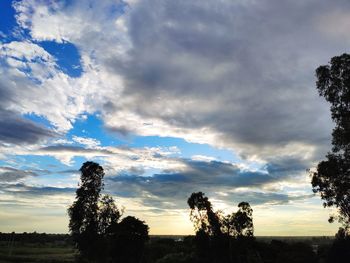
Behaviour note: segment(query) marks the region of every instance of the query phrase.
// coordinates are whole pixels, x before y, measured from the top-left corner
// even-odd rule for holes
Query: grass
[[[59,245],[55,246],[52,244],[31,244],[15,243],[11,249],[7,244],[2,243],[0,246],[0,263],[20,262],[31,263],[69,263],[73,262],[76,254],[76,250],[72,247],[68,246],[63,246]]]

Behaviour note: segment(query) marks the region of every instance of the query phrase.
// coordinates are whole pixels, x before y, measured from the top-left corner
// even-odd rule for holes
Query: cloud
[[[21,113],[32,112],[45,117],[60,131],[69,131],[77,117],[86,112],[99,111],[106,127],[110,130],[125,134],[132,132],[141,135],[171,136],[231,149],[248,159],[269,163],[268,169],[277,169],[274,163],[281,155],[285,159],[295,158],[305,163],[306,167],[323,155],[329,143],[331,124],[327,105],[318,98],[314,86],[313,71],[321,63],[325,63],[332,54],[344,46],[324,36],[320,30],[313,30],[326,22],[317,19],[326,15],[329,10],[326,1],[313,1],[297,4],[293,1],[241,1],[237,2],[223,1],[218,4],[208,1],[143,1],[131,2],[129,6],[123,2],[107,1],[97,4],[83,4],[73,1],[69,4],[56,3],[49,7],[42,1],[32,1],[14,3],[19,25],[28,31],[34,41],[14,41],[2,45],[2,55],[7,62],[8,82],[23,83],[28,91],[19,93],[19,89],[6,88],[7,97],[19,100],[18,106],[9,102],[10,107]],[[53,57],[37,44],[46,40],[60,42],[69,41],[79,49],[83,70],[81,78],[73,79],[61,72]],[[75,141],[88,147],[91,151],[74,148],[50,148],[41,150],[48,154],[52,154],[69,164],[75,153],[86,156],[111,155],[104,150],[98,151],[99,143],[92,138],[73,137]],[[334,3],[346,11],[349,5],[339,0]],[[34,76],[40,83],[28,82]],[[23,74],[15,79],[15,72]],[[44,98],[40,103],[34,97]],[[11,95],[9,90],[15,90],[15,94]],[[278,165],[290,165],[286,162]],[[321,21],[317,26],[314,21]],[[68,158],[63,153],[70,153]]]
[[[248,202],[252,205],[263,205],[267,206],[274,205],[284,205],[296,201],[304,201],[314,197],[314,194],[305,194],[293,195],[285,193],[264,192],[250,191],[240,192],[232,193],[226,196],[217,195],[216,198],[220,198],[221,202],[225,202],[228,204],[243,202]]]
[[[25,89],[25,85],[22,86],[24,79],[23,77],[24,71],[28,71],[27,63],[36,63],[32,60],[42,59],[46,61],[50,60],[46,53],[42,53],[42,49],[29,49],[27,44],[19,44],[25,54],[25,57],[17,53],[13,47],[18,45],[0,45],[0,61],[5,62],[1,60],[6,57],[7,63],[8,64],[16,65],[21,70],[11,70],[2,63],[0,63],[0,74],[3,76],[0,81],[0,140],[2,143],[13,144],[34,144],[56,136],[55,131],[51,130],[44,126],[26,119],[21,116],[19,108],[20,101],[17,95],[19,91],[19,87]],[[14,59],[15,56],[21,57],[18,60]],[[19,106],[16,111],[16,105]],[[25,94],[25,90],[21,91]],[[24,59],[27,62],[23,62]]]
[[[94,148],[100,145],[100,141],[99,141],[96,139],[92,138],[88,138],[76,136],[74,136],[73,135],[72,140],[82,145],[84,145],[89,148]]]
[[[24,118],[21,115],[21,109],[23,106],[19,94],[26,94],[26,85],[25,74],[34,74],[37,80],[46,76],[37,75],[39,67],[36,67],[36,71],[30,71],[31,66],[36,65],[38,61],[43,61],[46,63],[54,63],[49,54],[39,47],[27,43],[13,42],[9,44],[0,44],[0,60],[1,62],[0,73],[2,77],[0,81],[0,140],[2,143],[19,144],[33,144],[44,141],[57,135],[56,132],[42,125]],[[18,69],[12,68],[12,66]]]
[[[36,197],[41,196],[54,195],[61,194],[65,194],[69,193],[70,194],[74,193],[75,189],[75,188],[64,187],[60,187],[38,186],[30,186],[22,183],[19,183],[15,184],[6,184],[8,185],[1,184],[0,187],[1,190],[6,193],[10,193],[14,195],[23,196],[34,196]]]
[[[106,191],[122,198],[139,199],[144,205],[154,207],[158,204],[160,209],[182,209],[186,207],[186,201],[191,192],[202,191],[215,198],[232,202],[245,199],[255,204],[276,204],[285,203],[307,195],[301,177],[306,177],[305,170],[305,164],[297,159],[282,159],[266,164],[263,170],[251,170],[239,164],[208,159],[189,159],[169,154],[169,148],[139,148],[107,147],[85,148],[79,146],[65,145],[53,145],[16,153],[23,155],[29,154],[34,155],[52,156],[68,165],[74,156],[82,156],[90,160],[100,158],[106,173]],[[46,170],[32,170],[37,174],[47,175],[54,173]],[[76,169],[53,172],[56,174],[77,173]],[[287,187],[291,193],[284,192]],[[292,193],[292,189],[299,190]],[[29,190],[35,193],[34,189]]]
[[[37,176],[38,174],[32,171],[28,170],[22,170],[10,167],[0,167],[0,183],[18,182],[19,181],[22,179],[32,176]]]
[[[67,165],[72,165],[72,159],[77,156],[83,156],[87,158],[88,159],[108,156],[112,154],[112,152],[107,149],[99,148],[85,148],[80,146],[64,145],[51,145],[53,146],[48,146],[40,148],[37,152],[32,153],[32,154],[37,155],[47,155],[52,156],[59,160],[63,163]]]
[[[347,28],[349,28],[350,24],[349,13],[350,11],[347,9],[338,8],[334,8],[332,11],[326,14],[322,14],[316,17],[315,20],[315,24],[318,30],[326,36],[327,36],[331,39],[340,39],[349,43],[349,38],[347,32]]]
[[[4,143],[21,144],[34,144],[49,138],[55,137],[57,134],[53,131],[47,128],[32,121],[27,120],[15,113],[10,111],[4,110],[3,111],[0,106],[0,141]]]
[[[288,182],[293,180],[297,176],[304,172],[303,167],[300,163],[298,168],[290,167],[289,171],[268,168],[268,171],[252,171],[243,169],[234,164],[216,161],[201,161],[185,159],[181,159],[183,166],[173,170],[172,172],[166,170],[151,176],[146,176],[142,174],[125,174],[121,173],[113,177],[106,177],[106,189],[117,196],[132,198],[142,198],[143,202],[147,205],[153,204],[154,207],[160,207],[170,209],[179,209],[185,207],[187,198],[192,192],[203,191],[214,198],[221,200],[233,202],[248,201],[254,204],[282,204],[290,201],[311,197],[303,191],[293,196],[287,193],[282,192],[278,193],[275,188],[270,192],[264,187],[272,184],[285,182],[288,187]],[[272,164],[267,167],[278,167]]]
[[[6,121],[14,126],[14,131],[16,131],[15,123],[18,122],[18,127],[28,125],[28,129],[34,131],[35,127],[39,132],[39,136],[45,129],[34,123],[29,121],[25,122],[20,116],[24,114],[34,114],[45,117],[54,124],[61,123],[61,130],[67,129],[71,124],[62,116],[66,115],[71,107],[67,106],[67,112],[60,112],[61,106],[67,104],[63,101],[69,97],[62,97],[62,93],[61,88],[67,87],[67,91],[71,90],[67,85],[67,77],[56,68],[55,59],[42,48],[35,44],[27,41],[21,42],[14,41],[9,43],[0,44],[0,59],[1,63],[0,72],[3,77],[0,82],[1,103],[1,111],[8,116],[12,115],[13,120],[7,119]]]
[[[53,145],[51,146],[47,146],[40,149],[40,150],[49,154],[52,153],[63,153],[65,154],[70,153],[74,153],[75,156],[87,154],[91,153],[94,154],[102,154],[106,155],[107,154],[111,154],[112,152],[105,149],[91,149],[78,146],[64,145]]]
[[[318,96],[314,87],[314,69],[335,54],[343,51],[346,46],[325,36],[318,28],[323,25],[315,24],[318,18],[330,12],[327,1],[310,1],[298,4],[293,1],[222,1],[218,4],[209,1],[138,1],[129,3],[108,1],[102,3],[85,5],[73,0],[69,5],[56,4],[49,8],[43,1],[32,1],[16,2],[17,20],[22,27],[28,29],[34,40],[69,41],[78,47],[81,56],[84,74],[77,83],[67,79],[71,85],[89,87],[89,95],[73,92],[75,100],[81,103],[73,104],[69,115],[53,116],[47,113],[43,114],[62,129],[70,129],[69,123],[64,125],[64,120],[71,122],[81,113],[99,111],[106,127],[110,130],[122,134],[135,133],[141,135],[169,136],[231,149],[245,158],[265,160],[270,157],[303,151],[313,161],[323,156],[330,142],[331,124],[328,106]],[[350,8],[346,2],[339,0],[333,3],[335,11],[340,5],[344,11]]]
[[[166,133],[192,140],[209,140],[209,143],[226,146],[242,152],[259,153],[261,147],[269,148],[272,153],[277,148],[297,143],[309,145],[326,143],[329,138],[330,126],[328,110],[317,97],[312,79],[315,66],[316,52],[304,47],[304,42],[296,43],[291,52],[289,46],[292,39],[300,39],[311,40],[309,36],[312,26],[310,14],[305,12],[310,3],[297,5],[291,2],[235,3],[223,0],[219,5],[210,2],[196,1],[189,2],[155,1],[141,1],[133,7],[128,15],[127,26],[132,47],[128,52],[128,62],[112,56],[106,62],[110,69],[114,69],[115,74],[122,74],[125,80],[124,101],[117,103],[113,111],[117,112],[126,109],[132,109],[144,118],[149,119],[153,125],[144,127],[136,116],[127,115],[127,119],[135,125],[126,126],[124,122],[113,122],[114,117],[120,117],[119,113],[107,112],[105,116],[107,124],[117,129],[125,130],[129,127],[130,131],[149,135]],[[271,17],[264,19],[269,12],[285,15],[285,19]],[[292,27],[295,21],[303,23],[303,28]],[[203,136],[203,131],[210,133],[212,137]],[[321,36],[313,36],[317,41]],[[318,134],[314,135],[314,130],[319,130]],[[320,11],[324,10],[320,4]]]

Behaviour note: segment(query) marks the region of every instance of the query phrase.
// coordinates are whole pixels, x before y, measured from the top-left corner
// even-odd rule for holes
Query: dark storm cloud
[[[227,203],[231,203],[248,202],[253,205],[260,205],[264,204],[275,205],[281,205],[286,204],[292,201],[305,200],[313,197],[315,194],[303,194],[295,196],[283,193],[263,192],[249,191],[244,192],[230,193],[225,196],[220,195],[215,197],[221,199],[219,200],[224,201]]]
[[[35,186],[30,186],[23,183],[18,183],[16,184],[0,184],[0,189],[2,192],[20,197],[31,196],[44,196],[51,195],[68,194],[72,194],[74,193],[76,189],[75,188],[63,187],[61,188],[57,187],[41,186],[43,187]]]
[[[13,112],[1,109],[0,105],[0,141],[4,143],[23,144],[33,144],[45,139],[54,137],[56,134],[52,131],[43,126],[29,120],[25,119],[17,114]]]
[[[233,164],[215,161],[206,162],[183,159],[186,168],[180,171],[170,173],[163,172],[152,176],[132,175],[128,175],[122,174],[106,178],[106,189],[117,196],[138,198],[142,198],[143,202],[148,205],[172,208],[183,208],[189,195],[193,192],[202,191],[209,193],[213,196],[217,196],[217,191],[226,194],[218,198],[222,200],[233,201],[241,201],[245,200],[256,204],[269,203],[278,204],[285,203],[298,198],[305,198],[301,196],[292,197],[286,194],[270,193],[257,192],[248,188],[261,188],[270,183],[290,180],[294,176],[304,170],[304,166],[294,161],[295,166],[291,166],[289,171],[275,168],[274,170],[270,167],[278,167],[277,164],[271,164],[266,172],[252,171],[246,171]],[[240,187],[244,187],[248,189],[244,194],[239,192],[232,194],[232,191]]]
[[[294,172],[305,171],[309,168],[309,163],[305,160],[300,160],[299,158],[293,157],[282,157],[278,158],[279,157],[275,158],[265,165],[265,168],[269,174],[272,174],[282,176],[286,174],[290,174]]]
[[[6,143],[21,144],[33,144],[45,139],[56,136],[56,133],[52,131],[43,126],[22,117],[17,113],[6,109],[10,102],[16,101],[15,96],[12,89],[7,85],[0,80],[0,142]],[[6,73],[2,71],[1,73]]]
[[[105,149],[94,149],[86,148],[78,146],[62,145],[51,145],[53,146],[42,147],[40,150],[44,152],[51,153],[74,153],[78,155],[81,154],[90,154],[88,153],[97,154],[112,154],[114,153],[110,151]]]
[[[27,170],[22,170],[10,167],[0,167],[0,183],[7,182],[15,182],[21,179],[26,178],[32,176],[37,176],[38,174],[33,171]]]
[[[124,95],[134,98],[125,107],[132,109],[142,116],[161,119],[174,127],[195,128],[209,128],[221,134],[221,140],[229,146],[232,142],[248,145],[253,148],[238,149],[243,152],[247,151],[259,154],[261,146],[281,147],[290,143],[304,143],[314,145],[324,154],[324,145],[328,146],[332,124],[330,120],[329,108],[317,94],[315,87],[314,70],[321,64],[327,63],[330,58],[348,49],[347,43],[331,38],[322,31],[322,17],[331,11],[339,9],[350,11],[350,3],[345,1],[290,1],[257,1],[141,1],[133,7],[129,14],[128,27],[132,47],[127,61],[120,61],[116,56],[106,59],[108,68],[125,77],[126,85]],[[114,127],[115,131],[121,129],[126,133],[126,127]],[[175,101],[184,101],[180,105]]]
[[[5,166],[0,166],[0,183],[12,183],[20,181],[23,179],[30,177],[42,176],[46,176],[54,174],[78,174],[81,173],[77,170],[72,169],[53,171],[54,170],[38,169],[19,169],[11,167]]]

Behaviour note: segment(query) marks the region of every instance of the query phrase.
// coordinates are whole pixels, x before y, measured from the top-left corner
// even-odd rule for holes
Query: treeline
[[[79,252],[78,262],[114,262],[116,263],[141,262],[144,254],[144,249],[145,243],[149,240],[148,227],[143,221],[131,216],[122,217],[124,213],[116,205],[112,196],[100,194],[104,186],[103,180],[104,172],[102,166],[93,162],[85,162],[80,169],[81,175],[81,182],[76,191],[76,199],[68,210],[70,219],[69,224],[69,229],[73,239]]]
[[[320,260],[326,260],[327,254],[330,248],[328,245],[321,249],[323,254],[314,253],[311,246],[305,243],[290,243],[274,240],[268,243],[259,241],[253,239],[248,242],[244,242],[241,240],[232,240],[230,253],[232,254],[232,258],[227,262],[253,263],[257,262],[262,263],[306,263],[321,262]],[[207,247],[208,251],[205,252],[210,255],[210,258],[206,259],[202,257],[202,252],[198,251],[202,248],[197,236],[188,236],[182,241],[177,241],[169,239],[165,239],[151,240],[146,246],[146,250],[145,257],[143,262],[148,263],[191,263],[214,262],[225,262],[222,255],[218,255],[215,246]],[[229,251],[223,251],[228,247],[224,247],[220,249],[224,255]],[[214,255],[218,256],[220,258],[213,258]]]
[[[5,242],[10,244],[12,242],[33,243],[59,243],[67,245],[71,245],[73,244],[73,240],[70,234],[55,234],[39,233],[35,232],[29,233],[26,232],[22,233],[14,233],[16,232],[8,233],[1,233],[0,231],[0,240],[1,242]]]
[[[68,211],[70,218],[69,227],[72,239],[79,253],[76,262],[124,263],[173,263],[177,262],[188,263],[300,263],[306,262],[310,263],[325,262],[330,263],[347,262],[350,257],[350,239],[346,232],[339,232],[333,246],[313,247],[305,243],[290,243],[273,240],[269,243],[257,241],[254,236],[253,211],[249,203],[245,202],[240,203],[236,212],[226,215],[220,211],[215,211],[208,197],[202,192],[192,193],[187,202],[190,209],[190,218],[194,225],[196,234],[185,238],[179,242],[172,239],[154,239],[150,240],[148,232],[149,228],[145,222],[132,216],[124,216],[124,211],[119,209],[110,195],[102,195],[104,171],[99,164],[92,162],[85,162],[81,168],[81,182],[76,192],[76,199]]]
[[[350,239],[345,230],[341,228],[332,244],[319,244],[319,246],[313,246],[305,242],[284,242],[280,240],[273,240],[265,242],[254,237],[253,210],[248,202],[240,202],[236,212],[229,214],[225,214],[221,211],[215,210],[208,197],[202,192],[192,193],[187,201],[190,211],[189,215],[195,230],[195,235],[186,237],[181,240],[166,238],[149,237],[149,228],[145,222],[135,217],[124,215],[124,211],[118,208],[112,196],[100,194],[103,188],[104,169],[99,164],[92,162],[85,162],[81,168],[81,181],[76,191],[76,196],[75,200],[68,210],[70,235],[63,235],[31,233],[0,233],[1,245],[10,248],[21,244],[34,243],[44,246],[62,246],[75,247],[77,254],[75,262],[86,263],[224,263],[343,263],[349,262],[350,254]]]
[[[254,231],[252,215],[253,211],[248,202],[241,202],[238,206],[238,212],[226,215],[219,211],[214,211],[211,203],[203,192],[192,193],[188,200],[188,204],[191,210],[190,215],[191,219],[194,224],[196,231],[194,242],[195,244],[195,258],[191,260],[204,263],[219,262],[225,263],[234,262],[248,262],[248,257],[259,258],[259,256],[252,247],[254,240]]]
[[[272,238],[261,238],[257,237],[250,245],[245,259],[241,258],[239,262],[291,263],[326,262],[348,262],[348,254],[346,258],[344,254],[338,253],[339,249],[338,241],[332,244],[332,240],[323,241],[316,239],[320,242],[311,242],[311,238],[302,240],[289,238],[285,240],[280,239],[276,240]],[[197,242],[195,236],[188,236],[181,239],[157,237],[153,236],[144,245],[144,254],[139,262],[146,263],[187,263],[192,262],[197,263],[201,262],[198,257],[197,253]],[[31,259],[36,262],[61,262],[59,257],[55,260],[51,259],[51,261],[36,260],[34,251],[38,251],[37,248],[45,248],[67,247],[70,254],[73,244],[68,235],[61,234],[19,233],[0,233],[0,247],[5,248],[5,255],[8,255],[9,248],[11,244],[9,244],[10,240],[14,240],[13,247],[21,249],[34,247],[33,255],[31,255]],[[316,250],[310,245],[314,243],[319,245]],[[56,237],[48,240],[47,236]],[[17,256],[14,251],[12,256]],[[9,261],[12,257],[7,257]],[[64,262],[74,262],[65,260]],[[9,262],[18,262],[13,260]],[[29,261],[20,261],[24,263]],[[103,261],[94,261],[98,263]],[[22,236],[26,236],[23,240]],[[33,239],[28,238],[26,237],[32,237]],[[350,245],[344,243],[343,245]]]

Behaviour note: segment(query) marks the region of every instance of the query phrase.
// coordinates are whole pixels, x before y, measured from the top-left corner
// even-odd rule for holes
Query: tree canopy
[[[211,203],[203,192],[197,192],[192,194],[188,199],[188,204],[191,210],[190,215],[191,220],[194,224],[196,232],[195,241],[197,251],[197,255],[200,260],[199,262],[216,262],[220,263],[231,262],[241,262],[241,258],[246,256],[245,252],[246,252],[251,243],[254,232],[252,214],[253,211],[248,202],[241,202],[238,206],[239,208],[237,212],[225,216],[221,211],[214,211]]]
[[[324,97],[331,105],[330,107],[332,119],[335,124],[332,134],[332,149],[327,155],[325,160],[320,162],[317,166],[316,171],[311,172],[313,191],[319,193],[324,201],[324,207],[336,207],[338,210],[338,220],[342,223],[347,234],[349,234],[350,220],[350,54],[344,54],[342,55],[333,57],[328,65],[321,66],[316,69],[316,75],[317,79],[316,86],[320,96]],[[334,218],[332,216],[329,221],[333,222]]]
[[[100,195],[104,185],[103,181],[104,173],[102,166],[93,162],[85,162],[80,169],[81,175],[81,182],[76,191],[76,199],[68,209],[68,213],[70,218],[69,225],[70,232],[83,260],[83,261],[104,262],[121,262],[125,263],[132,262],[139,262],[143,254],[144,243],[148,240],[148,227],[143,221],[131,216],[126,217],[119,222],[123,213],[118,208],[112,196],[108,195]]]
[[[195,225],[196,230],[202,230],[206,233],[210,235],[215,235],[217,236],[222,234],[219,213],[213,211],[211,203],[204,193],[200,192],[192,193],[188,200],[188,204],[191,209],[190,216]]]
[[[191,210],[190,214],[191,220],[194,224],[196,231],[202,231],[207,234],[212,236],[216,236],[225,235],[236,237],[243,236],[249,237],[253,236],[254,231],[252,213],[253,211],[248,202],[243,202],[239,203],[237,212],[224,216],[220,211],[214,212],[212,205],[208,198],[203,192],[195,192],[197,193],[192,193],[188,200],[188,204]]]
[[[101,228],[99,218],[99,209],[100,193],[103,188],[104,169],[98,164],[93,162],[85,162],[80,169],[81,175],[81,182],[76,191],[76,199],[70,207],[69,206],[68,213],[70,218],[69,225],[69,229],[77,246],[77,247],[82,255],[87,258],[95,258],[99,257],[100,233]]]

